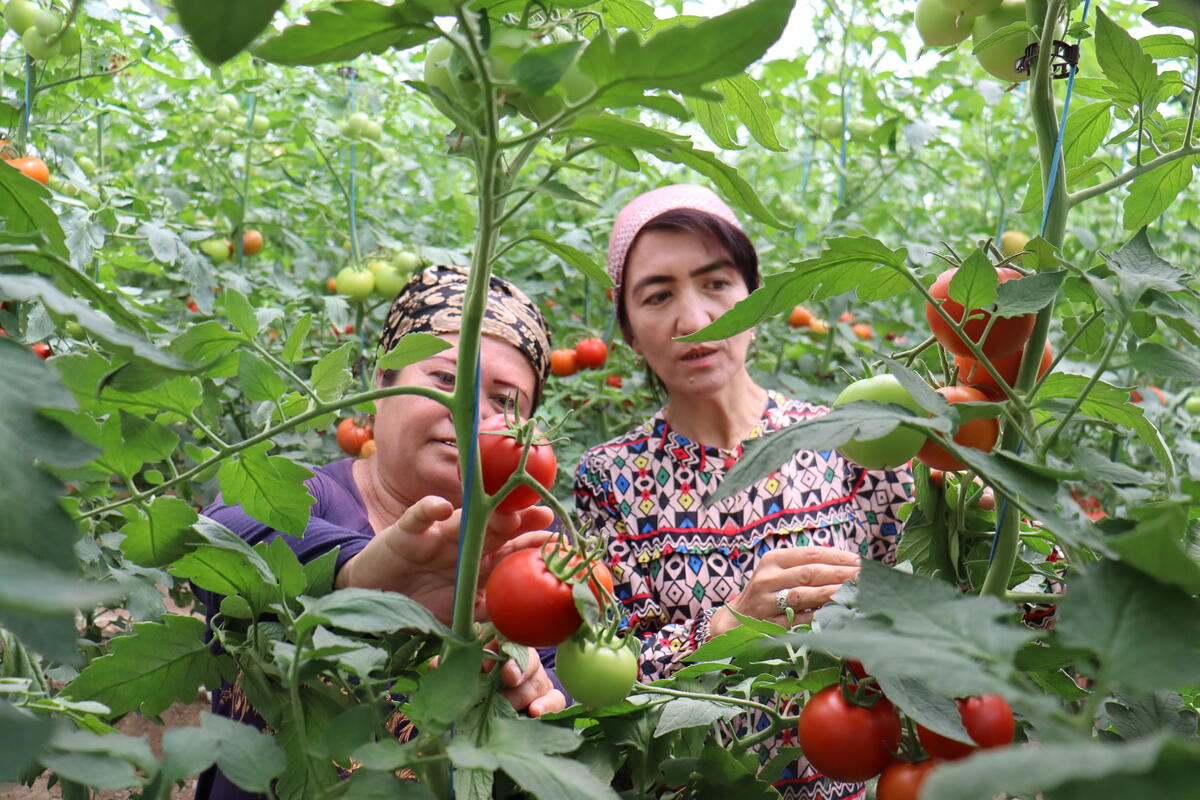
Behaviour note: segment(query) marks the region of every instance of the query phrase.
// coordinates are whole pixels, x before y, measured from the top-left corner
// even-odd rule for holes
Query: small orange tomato
[[[245,256],[251,256],[256,254],[262,250],[264,243],[263,235],[258,230],[252,229],[246,229],[243,234],[242,246]]]
[[[358,455],[359,458],[368,458],[372,456],[376,453],[377,447],[376,443],[374,439],[369,439],[363,443],[359,450]]]
[[[811,312],[802,305],[798,305],[793,308],[788,318],[788,324],[792,327],[796,328],[809,327],[814,322],[814,318]]]
[[[45,162],[41,159],[35,156],[26,156],[26,157],[11,159],[5,159],[6,163],[18,170],[28,177],[44,185],[48,184],[49,176],[49,171]]]
[[[371,426],[361,419],[345,418],[337,425],[336,440],[341,450],[348,455],[357,456],[366,442],[373,439],[373,432]]]
[[[853,322],[854,316],[852,312],[846,311],[839,316],[838,323],[848,323]]]
[[[337,292],[336,278],[331,277],[326,280],[326,289],[328,293],[332,294],[336,294]]]
[[[623,380],[622,376],[616,375],[608,375],[605,380],[606,385],[618,389],[623,388]]]
[[[551,373],[558,377],[564,377],[572,375],[576,373],[578,369],[576,354],[574,349],[561,349],[555,350],[551,353]]]
[[[851,326],[852,332],[859,338],[865,340],[870,340],[875,336],[872,327],[866,323],[856,323]]]
[[[824,335],[828,333],[829,329],[829,324],[826,320],[818,319],[813,319],[809,325],[810,332],[817,335]]]

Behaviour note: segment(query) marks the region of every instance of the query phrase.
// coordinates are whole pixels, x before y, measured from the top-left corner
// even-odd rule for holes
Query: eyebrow
[[[688,277],[694,278],[718,270],[728,268],[733,269],[734,265],[731,260],[722,258],[693,270]],[[631,294],[635,294],[642,289],[652,285],[673,282],[673,278],[663,275],[652,275],[639,280],[630,290]]]

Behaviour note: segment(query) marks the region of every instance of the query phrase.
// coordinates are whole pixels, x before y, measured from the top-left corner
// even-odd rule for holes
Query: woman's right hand
[[[810,622],[816,609],[829,602],[845,581],[855,581],[859,571],[860,558],[857,554],[828,547],[804,546],[775,549],[765,554],[740,594],[716,612],[711,620],[709,629],[712,636],[717,636],[737,626],[739,622],[730,609],[742,615],[774,622],[788,627],[786,612],[779,609],[776,597],[781,590],[786,590],[787,605],[795,611],[791,624]]]
[[[365,548],[346,562],[336,576],[335,588],[357,587],[388,590],[403,593],[425,606],[443,623],[451,622],[457,563],[461,509],[455,509],[449,501],[437,496],[427,496],[415,503],[391,526],[379,532]],[[493,513],[487,528],[476,601],[477,611],[482,608],[482,590],[493,565],[516,549],[539,546],[554,534],[544,530],[553,520],[553,513],[542,505],[511,513]]]

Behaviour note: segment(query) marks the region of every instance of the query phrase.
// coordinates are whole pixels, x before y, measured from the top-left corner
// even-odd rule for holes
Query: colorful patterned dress
[[[741,452],[701,446],[671,429],[661,411],[630,433],[586,451],[576,473],[575,498],[580,520],[605,537],[616,597],[623,605],[630,631],[641,638],[640,678],[646,682],[664,678],[685,665],[684,659],[703,643],[712,613],[739,593],[765,553],[775,548],[808,545],[830,546],[891,564],[900,527],[897,511],[912,496],[910,470],[876,471],[853,465],[834,451],[797,451],[789,462],[744,491],[706,509],[702,500],[716,489]],[[788,768],[776,786],[785,797],[807,800],[844,800],[865,796],[863,784],[831,782],[802,760]],[[749,438],[756,438],[805,418],[825,414],[827,409],[769,392],[764,412]],[[783,736],[762,752],[764,757],[785,741]]]

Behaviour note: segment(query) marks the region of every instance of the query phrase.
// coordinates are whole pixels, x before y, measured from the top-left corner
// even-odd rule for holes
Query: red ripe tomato
[[[798,726],[799,742],[805,756],[816,770],[833,780],[861,782],[879,774],[892,760],[900,739],[900,721],[891,703],[881,696],[871,708],[853,705],[844,698],[840,685],[833,685],[821,690],[803,707]]]
[[[915,763],[900,761],[894,761],[885,769],[879,779],[876,789],[876,800],[919,800],[921,787],[934,767],[934,761],[927,760]]]
[[[997,694],[986,694],[981,696],[957,700],[961,720],[970,738],[980,747],[987,748],[1002,747],[1012,743],[1015,727],[1011,706]],[[978,748],[938,734],[918,724],[917,731],[921,744],[932,757],[944,760],[955,760],[967,757]]]
[[[964,332],[971,341],[979,343],[985,355],[991,360],[1011,355],[1022,347],[1032,332],[1037,314],[1027,314],[1019,317],[999,318],[993,324],[985,342],[980,343],[980,338],[992,314],[985,312],[969,320],[964,325]],[[942,346],[955,355],[972,356],[969,346],[947,324],[937,312],[933,305],[926,301],[926,317],[932,333]],[[929,291],[951,318],[960,323],[967,316],[962,305],[949,298],[949,285],[958,268],[952,268],[940,274]],[[1022,278],[1021,274],[1015,270],[1007,268],[996,268],[997,278],[1000,283]],[[970,314],[978,314],[982,309],[973,309]]]
[[[608,349],[604,341],[597,338],[589,338],[579,342],[575,348],[576,362],[580,368],[589,369],[601,367],[606,361]]]
[[[20,158],[5,159],[5,162],[19,171],[26,176],[44,185],[48,184],[49,176],[49,171],[45,162],[41,159],[35,156],[28,156]]]
[[[987,452],[992,450],[999,436],[999,423],[996,418],[989,419],[974,419],[962,424],[954,435],[952,440],[957,444]],[[961,471],[967,467],[929,436],[915,457],[932,469],[947,471]],[[980,390],[966,386],[945,386],[935,390],[950,403],[987,401],[987,396]]]
[[[990,399],[996,401],[1004,400],[1005,396],[991,374],[974,358],[967,356],[955,356],[954,362],[959,371],[958,383],[979,389]],[[1024,351],[1024,345],[1018,351],[1010,356],[992,360],[993,366],[1009,386],[1013,385],[1017,378]],[[1038,379],[1046,372],[1054,359],[1051,344],[1047,341],[1044,348],[1042,359],[1038,368]]]
[[[30,347],[33,353],[43,360],[47,359],[52,355],[52,351],[49,345],[44,343],[35,343]]]
[[[1158,386],[1150,386],[1145,388],[1147,388],[1149,392],[1155,394],[1160,404],[1165,405],[1167,401],[1164,393]],[[1141,403],[1144,399],[1142,394],[1137,388],[1131,391],[1130,396],[1131,400],[1136,403]]]
[[[199,309],[193,298],[192,300],[190,297],[187,304],[187,309],[193,313],[199,313]]]
[[[561,644],[578,629],[582,621],[573,599],[571,585],[563,581],[551,572],[540,548],[526,548],[507,556],[493,569],[486,583],[485,602],[491,620],[502,635],[519,644],[535,647],[547,647]],[[613,579],[607,568],[598,563],[592,565],[589,583],[598,602],[604,603],[601,585],[611,593]]]
[[[606,385],[618,389],[623,388],[623,380],[622,376],[616,375],[608,375],[605,380]]]
[[[578,369],[576,351],[573,349],[558,349],[551,352],[551,370],[552,374],[558,377],[564,377],[572,375],[576,373]]]
[[[489,494],[496,494],[516,470],[520,462],[522,447],[515,437],[484,432],[506,429],[507,425],[503,415],[495,415],[480,422],[479,446],[484,489]],[[550,444],[534,444],[530,447],[525,467],[528,474],[544,487],[549,488],[553,485],[557,470],[557,460]],[[532,487],[522,485],[512,490],[496,507],[497,511],[509,513],[529,507],[538,501],[540,497]]]
[[[839,316],[838,323],[851,323],[854,319],[854,315],[850,311],[845,311]]]
[[[373,439],[373,432],[371,426],[366,424],[361,420],[350,418],[345,418],[337,425],[336,440],[341,450],[348,455],[357,456],[365,442]]]

